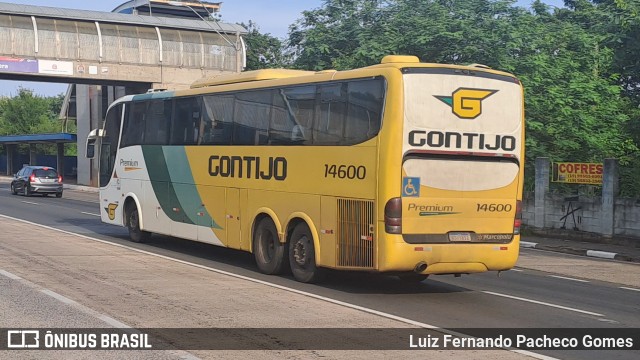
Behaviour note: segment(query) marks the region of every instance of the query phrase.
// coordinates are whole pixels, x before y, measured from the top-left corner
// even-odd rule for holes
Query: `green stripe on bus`
[[[173,209],[179,202],[174,190],[170,182],[170,178],[162,146],[141,146],[154,193],[164,213],[172,220],[178,222],[183,222],[183,214],[176,212]]]
[[[157,197],[163,210],[172,220],[192,224],[202,225],[218,229],[222,229],[202,205],[203,203],[194,181],[184,147],[143,146],[143,153],[147,164],[151,164],[154,166],[148,166],[150,179]],[[174,208],[180,208],[179,212],[174,211]],[[167,164],[173,164],[169,170]]]

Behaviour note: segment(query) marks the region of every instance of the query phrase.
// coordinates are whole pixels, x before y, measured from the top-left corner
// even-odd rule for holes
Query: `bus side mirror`
[[[85,153],[86,158],[91,159],[93,159],[95,156],[95,144],[97,139],[87,139],[86,150],[86,155]]]
[[[99,129],[93,129],[89,134],[87,138],[86,145],[86,150],[85,157],[89,159],[94,159],[95,155],[95,153],[96,143],[101,136],[103,136],[104,132],[103,130]]]

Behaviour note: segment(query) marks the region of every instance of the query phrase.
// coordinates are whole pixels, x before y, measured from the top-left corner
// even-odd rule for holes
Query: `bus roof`
[[[296,77],[314,74],[316,72],[310,71],[284,69],[265,69],[261,70],[256,70],[230,74],[217,75],[201,79],[194,82],[191,86],[192,89],[200,88],[212,86],[248,82]]]
[[[284,79],[305,76],[324,75],[337,72],[335,70],[311,71],[284,69],[262,69],[237,73],[216,75],[204,78],[196,81],[191,85],[190,89],[203,89],[201,88],[223,85],[244,83],[268,80]],[[482,64],[458,65],[430,63],[422,63],[417,56],[403,55],[386,55],[380,63],[365,67],[361,69],[397,68],[416,67],[437,68],[444,67],[472,71],[481,71],[513,77],[513,75],[505,72],[494,70]]]

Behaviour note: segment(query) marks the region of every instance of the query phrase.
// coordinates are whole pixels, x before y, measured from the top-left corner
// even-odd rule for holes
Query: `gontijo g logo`
[[[482,113],[482,101],[497,92],[498,90],[459,88],[452,93],[452,96],[440,96],[434,95],[435,97],[451,107],[454,114],[460,118],[465,119],[474,119]]]

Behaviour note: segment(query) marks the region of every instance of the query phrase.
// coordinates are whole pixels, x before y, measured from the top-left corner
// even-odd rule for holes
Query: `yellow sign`
[[[561,162],[561,163],[552,163],[552,182],[564,183],[587,184],[602,185],[603,163],[585,163]]]

